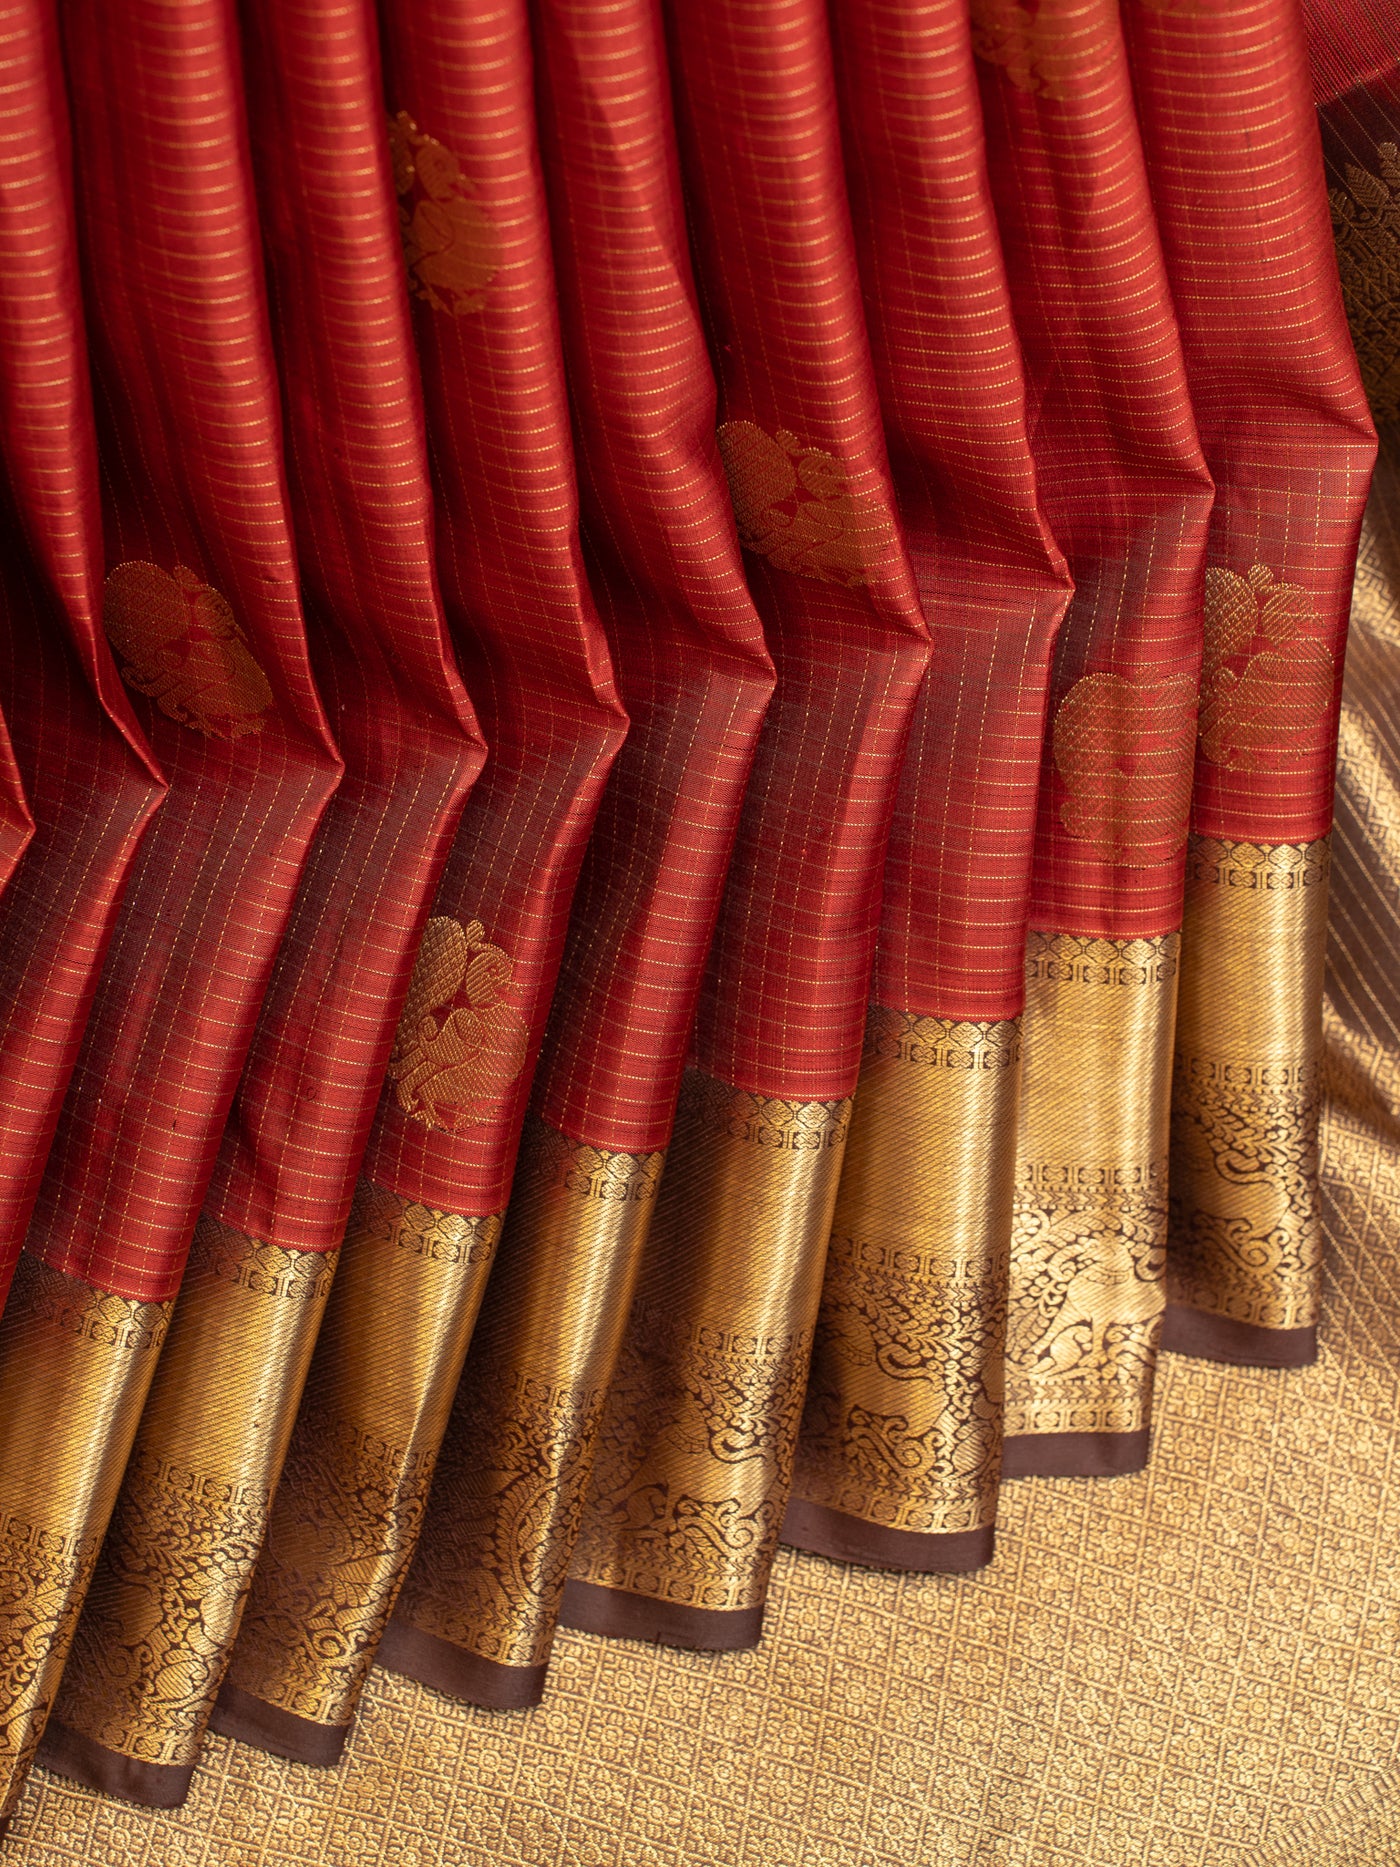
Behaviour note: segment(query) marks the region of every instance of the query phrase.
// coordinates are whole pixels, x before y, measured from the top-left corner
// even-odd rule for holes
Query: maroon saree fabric
[[[1303,28],[1293,3],[1223,5],[1182,16],[1137,0],[1126,9],[1137,96],[1202,444],[1217,484],[1206,586],[1205,645],[1173,1094],[1168,1347],[1233,1360],[1287,1366],[1313,1358],[1321,1290],[1322,1220],[1317,1172],[1322,986],[1336,726],[1356,542],[1376,447],[1342,307],[1316,142]]]
[[[609,1395],[564,1618],[574,1626],[703,1646],[749,1645],[759,1635],[769,1570],[787,1497],[834,1200],[855,1085],[895,784],[928,648],[914,578],[899,530],[864,322],[847,208],[826,11],[812,0],[758,9],[735,3],[666,9],[672,72],[697,273],[720,391],[720,439],[752,588],[777,672],[700,1000],[694,1046],[617,1376]]]
[[[585,554],[631,724],[609,781],[581,877],[502,1242],[440,1460],[420,1547],[380,1653],[384,1663],[489,1704],[520,1704],[541,1692],[555,1615],[571,1557],[596,1436],[664,1160],[704,962],[772,673],[743,573],[715,432],[715,390],[689,269],[660,18],[650,0],[559,0],[535,12],[539,108],[570,389],[580,453]]]
[[[1152,1379],[1162,1320],[1170,1066],[1202,621],[1202,580],[1212,487],[1195,432],[1178,331],[1151,203],[1117,7],[1044,0],[1033,20],[1014,0],[986,0],[973,14],[973,42],[980,61],[991,180],[1034,407],[1033,442],[1044,509],[1076,583],[1056,649],[1042,776],[1027,956],[1027,1002],[1008,1322],[1006,1472],[1098,1473],[1138,1469],[1147,1459]]]
[[[5,1808],[38,1738],[136,1425],[257,1013],[314,828],[340,773],[308,669],[281,463],[278,400],[262,289],[232,16],[213,0],[171,11],[139,2],[116,13],[79,4],[66,8],[64,46],[75,136],[78,219],[94,366],[105,544],[104,626],[171,786],[134,863],[0,1330],[0,1415],[7,1423],[0,1473],[6,1508],[34,1525],[24,1586],[6,1599],[8,1638],[21,1640],[30,1667],[5,1729]]]
[[[2,561],[5,627],[0,690],[28,800],[22,815],[16,764],[0,756],[0,869],[9,875],[33,819],[33,837],[19,873],[0,895],[0,964],[5,1009],[0,1037],[0,1277],[8,1288],[133,855],[165,788],[100,630],[101,524],[73,206],[68,121],[55,22],[38,4],[18,8],[7,40],[0,137],[7,184],[0,196],[0,447],[4,465],[6,521],[15,542]]]
[[[1068,595],[1068,575],[1038,506],[1022,365],[989,190],[968,19],[961,4],[842,2],[832,13],[843,108],[847,174],[877,379],[901,514],[934,645],[898,792],[863,1058],[834,1223],[786,1541],[844,1559],[935,1569],[972,1567],[991,1556],[1001,1450],[1003,1358],[1026,932],[1050,654]]]
[[[579,550],[575,477],[532,99],[530,47],[524,8],[447,1],[382,17],[393,178],[422,374],[438,506],[438,563],[447,615],[491,754],[466,810],[420,945],[340,1264],[234,1657],[213,1720],[220,1729],[316,1762],[337,1756],[415,1542],[431,1473],[500,1228],[534,1061],[563,946],[569,905],[600,791],[626,726]]]
[[[320,829],[263,1004],[176,1309],[45,1747],[47,1761],[126,1795],[165,1804],[182,1798],[234,1635],[316,1337],[421,928],[483,749],[446,637],[434,569],[432,504],[372,14],[318,3],[284,4],[244,11],[249,104],[277,351],[287,400],[291,499],[315,671],[346,770]],[[176,1696],[158,1687],[174,1655],[183,1654],[183,1690]]]
[[[319,1766],[338,1761],[374,1662],[491,1707],[529,1707],[545,1690],[556,1627],[729,1650],[758,1640],[778,1541],[858,1564],[956,1573],[992,1560],[1003,1479],[1128,1474],[1146,1463],[1160,1346],[1287,1370],[1316,1352],[1320,963],[1346,594],[1375,441],[1340,310],[1348,309],[1393,483],[1400,400],[1400,58],[1369,0],[1319,13],[1315,50],[1341,294],[1293,0],[420,0],[13,0],[0,69],[0,907],[0,1830],[34,1755],[94,1787],[162,1807],[187,1795],[207,1729]]]

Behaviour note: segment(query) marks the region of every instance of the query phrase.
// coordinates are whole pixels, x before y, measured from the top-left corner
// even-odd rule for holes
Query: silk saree
[[[430,5],[20,0],[0,132],[15,187],[0,192],[6,653],[0,661],[0,963],[13,973],[0,1040],[0,1184],[10,1212],[0,1337],[0,1755],[8,1820],[33,1762],[135,1803],[174,1808],[192,1791],[207,1730],[308,1765],[337,1765],[374,1666],[486,1708],[546,1698],[556,1629],[714,1651],[757,1644],[780,1545],[865,1567],[956,1575],[992,1565],[1004,1482],[1120,1478],[1148,1467],[1161,1352],[1282,1371],[1315,1361],[1323,1253],[1317,1134],[1333,780],[1352,577],[1380,428],[1395,420],[1399,99],[1383,21],[1356,42],[1288,0],[781,0],[433,0]]]

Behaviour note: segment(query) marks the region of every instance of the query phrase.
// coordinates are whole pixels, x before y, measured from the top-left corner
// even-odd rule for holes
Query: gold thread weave
[[[439,1459],[425,1529],[396,1609],[397,1619],[502,1665],[535,1666],[546,1660],[575,1540],[605,1396],[613,1371],[665,1156],[609,1151],[571,1140],[536,1117],[528,1122],[497,1264]]]
[[[1169,1284],[1173,1301],[1239,1322],[1278,1330],[1304,1327],[1317,1321],[1322,1234],[1317,1175],[1317,1124],[1321,1043],[1320,1006],[1326,935],[1328,841],[1274,847],[1193,836],[1188,859],[1183,972],[1173,1083]]]
[[[155,1765],[193,1763],[243,1609],[335,1267],[335,1254],[283,1250],[205,1216],[200,1224],[110,1527],[88,1594],[55,1709],[58,1722],[113,1751]]]
[[[1020,1051],[1019,1020],[970,1023],[872,1007],[833,1225],[794,1483],[794,1495],[876,1524],[913,1531],[960,1533],[994,1521],[1000,1464],[1004,1337]]]
[[[14,1807],[53,1701],[167,1325],[171,1305],[134,1301],[98,1289],[22,1253],[0,1324],[0,1555],[4,1578],[0,1620],[0,1820]]]
[[[416,1541],[434,1463],[500,1228],[500,1215],[466,1217],[437,1210],[363,1181],[359,1188],[228,1677],[240,1689],[310,1722],[338,1727],[348,1723]]]
[[[1007,1342],[1006,1434],[1133,1433],[1147,1427],[1162,1313],[1171,1045],[1180,935],[1124,940],[1037,931],[1029,936]]]
[[[587,1582],[696,1608],[727,1611],[761,1604],[787,1498],[826,1252],[850,1114],[851,1101],[798,1103],[752,1094],[691,1069],[686,1076],[639,1287],[599,1434],[591,1492],[572,1573]]]

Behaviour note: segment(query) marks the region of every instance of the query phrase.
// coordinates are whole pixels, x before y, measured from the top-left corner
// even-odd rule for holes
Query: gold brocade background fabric
[[[7,1857],[23,1867],[528,1867],[1248,1867],[1390,1867],[1400,1856],[1400,994],[1400,466],[1384,456],[1362,554],[1344,713],[1334,877],[1323,1148],[1330,1248],[1320,1362],[1306,1371],[1258,1371],[1163,1357],[1151,1469],[1126,1479],[1019,1480],[1004,1491],[997,1562],[974,1576],[911,1576],[856,1570],[786,1551],[779,1557],[765,1642],[756,1651],[707,1656],[562,1633],[546,1703],[527,1713],[482,1712],[376,1672],[343,1768],[319,1773],[213,1736],[186,1807],[163,1815],[112,1802],[39,1769],[16,1818]]]

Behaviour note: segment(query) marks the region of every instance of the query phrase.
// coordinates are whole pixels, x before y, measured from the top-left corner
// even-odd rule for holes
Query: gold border
[[[165,1334],[171,1304],[142,1302],[104,1292],[23,1252],[0,1323],[0,1558],[6,1579],[0,1609],[0,1820],[7,1819],[17,1801],[52,1704]]]
[[[980,1528],[994,1522],[1000,1469],[1004,1340],[1020,1060],[1020,1020],[969,1022],[872,1007],[833,1226],[794,1482],[794,1496],[883,1527],[942,1534]]]
[[[348,1725],[419,1532],[432,1471],[500,1230],[500,1215],[463,1216],[445,1212],[361,1181],[255,1575],[226,1681],[269,1705],[318,1725]]]
[[[852,1101],[795,1103],[750,1093],[691,1069],[686,1075],[639,1288],[599,1433],[593,1480],[572,1573],[581,1581],[696,1608],[726,1611],[762,1603],[789,1485],[826,1253]]]
[[[612,1378],[665,1159],[664,1153],[627,1154],[578,1143],[533,1116],[527,1124],[500,1251],[439,1460],[424,1530],[394,1615],[400,1621],[498,1664],[532,1668],[546,1661],[572,1554],[606,1392]]]
[[[1189,850],[1172,1122],[1169,1282],[1173,1302],[1248,1325],[1290,1330],[1317,1323],[1322,1237],[1317,1145],[1329,844],[1325,837],[1306,844],[1266,845],[1193,836]]]
[[[1147,1428],[1165,1295],[1164,1262],[1171,1051],[1181,936],[1175,932],[1144,940],[1032,931],[1028,940],[1022,1095],[1018,1133],[1007,1346],[1006,1435],[1127,1434]]]
[[[284,1250],[207,1217],[201,1220],[162,1354],[55,1706],[56,1722],[110,1750],[152,1765],[193,1765],[242,1612],[332,1279],[336,1254]]]

